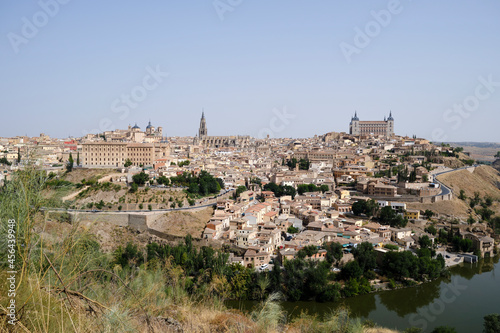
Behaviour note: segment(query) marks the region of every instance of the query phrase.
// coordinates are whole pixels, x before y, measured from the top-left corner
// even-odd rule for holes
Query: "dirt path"
[[[68,195],[62,198],[63,203],[65,201],[72,200],[74,198],[80,193],[88,188],[90,186],[86,186],[82,188],[78,191]]]
[[[112,173],[114,174],[107,175],[103,177],[98,180],[98,183],[108,182],[111,178],[115,178],[114,179],[124,176],[127,176],[127,174],[121,173]]]

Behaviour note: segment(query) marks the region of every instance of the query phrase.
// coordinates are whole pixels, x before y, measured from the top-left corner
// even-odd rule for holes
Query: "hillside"
[[[480,196],[483,197],[489,196],[497,200],[500,200],[500,175],[498,171],[488,166],[480,166],[472,173],[467,170],[462,170],[445,174],[438,177],[439,180],[452,189],[455,195],[459,194],[460,190],[464,190],[467,197],[473,197],[475,192],[479,192]]]
[[[452,201],[443,201],[434,203],[422,204],[424,203],[413,202],[407,203],[407,209],[417,209],[421,211],[430,210],[440,215],[452,217],[462,218],[462,220],[466,220],[469,215],[471,210],[467,203],[455,197]]]
[[[163,214],[150,225],[150,228],[172,235],[184,237],[189,234],[196,238],[200,238],[207,223],[213,215],[213,208],[209,207],[209,208],[196,209],[188,212],[180,211],[176,211]]]
[[[74,183],[79,183],[83,180],[89,180],[93,179],[97,180],[107,175],[111,174],[116,173],[116,169],[95,169],[75,168],[70,173],[65,173],[62,179]]]

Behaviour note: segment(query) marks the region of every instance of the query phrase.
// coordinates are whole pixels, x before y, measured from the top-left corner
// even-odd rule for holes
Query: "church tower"
[[[202,116],[200,122],[199,132],[198,136],[201,138],[202,137],[207,136],[207,131],[206,122],[204,114],[204,112],[202,112]]]
[[[394,119],[392,115],[392,111],[390,111],[389,119],[388,117],[387,120],[387,137],[393,137],[395,133],[394,128]]]
[[[357,115],[357,113],[356,111],[354,117],[351,118],[350,127],[350,134],[353,135],[359,135],[361,134],[360,123],[359,119]]]

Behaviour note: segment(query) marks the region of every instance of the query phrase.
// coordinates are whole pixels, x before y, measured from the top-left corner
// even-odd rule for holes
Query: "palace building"
[[[82,144],[82,167],[123,167],[126,161],[130,160],[133,166],[151,166],[158,160],[170,157],[170,145],[163,136],[162,127],[154,128],[150,121],[144,132],[136,125],[125,130],[119,130],[104,132],[101,137],[95,136]]]
[[[368,136],[372,135],[377,136],[383,136],[390,137],[394,136],[394,119],[391,111],[387,120],[384,116],[384,121],[360,121],[358,117],[356,112],[350,123],[350,129],[349,134],[357,136]]]

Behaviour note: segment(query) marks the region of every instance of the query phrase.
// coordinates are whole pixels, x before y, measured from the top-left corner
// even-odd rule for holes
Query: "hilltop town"
[[[341,245],[344,253],[343,262],[352,260],[351,252],[360,243],[369,242],[381,253],[393,250],[418,249],[423,235],[433,242],[444,232],[456,233],[471,243],[460,252],[469,253],[471,257],[451,256],[446,252],[447,241],[441,250],[449,265],[481,256],[493,255],[499,226],[491,222],[493,216],[499,213],[498,175],[491,167],[477,164],[462,148],[443,144],[434,144],[423,138],[397,136],[394,131],[395,122],[392,112],[382,121],[361,121],[356,113],[351,119],[348,133],[333,132],[304,139],[272,138],[255,139],[248,136],[209,136],[206,117],[202,114],[198,134],[194,137],[163,137],[163,127],[155,127],[149,122],[144,131],[136,124],[127,128],[63,140],[55,139],[43,134],[38,137],[0,138],[0,182],[8,180],[12,173],[30,161],[40,166],[51,175],[52,189],[47,195],[54,209],[66,208],[72,219],[96,220],[128,227],[160,237],[189,235],[215,246],[228,246],[235,250],[230,262],[263,269],[295,257],[300,250],[310,246],[319,249],[310,257],[323,261],[328,251],[322,245],[334,242]],[[458,173],[466,173],[461,178],[476,177],[477,186],[468,187],[449,180]],[[171,213],[183,211],[187,214],[180,227]],[[197,218],[194,228],[189,215],[205,209],[202,220]]]

